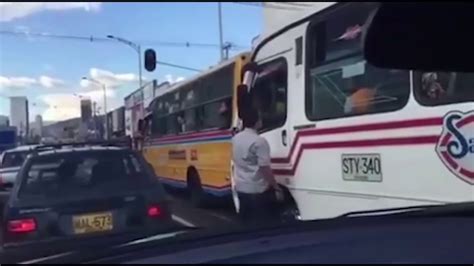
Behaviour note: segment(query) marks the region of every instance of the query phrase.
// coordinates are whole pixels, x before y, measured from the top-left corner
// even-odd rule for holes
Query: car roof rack
[[[130,146],[130,142],[127,138],[127,140],[117,140],[101,141],[97,141],[75,142],[68,142],[52,144],[48,144],[40,145],[32,149],[36,152],[52,150],[61,149],[64,147],[69,147],[73,148],[78,147],[97,146],[104,147],[118,147],[129,148]]]

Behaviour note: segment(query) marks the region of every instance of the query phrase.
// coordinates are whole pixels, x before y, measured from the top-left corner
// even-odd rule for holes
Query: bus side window
[[[222,122],[221,121],[220,129],[227,129],[231,127],[232,117],[232,98],[221,101],[221,102],[219,110],[219,115],[220,113],[221,118],[220,118]]]
[[[260,66],[260,71],[254,86],[251,92],[253,100],[262,120],[262,131],[268,131],[283,126],[286,121],[287,113],[287,63],[285,58],[279,58],[264,64]]]
[[[226,129],[230,128],[231,122],[231,116],[231,109],[224,106],[228,106],[229,99],[223,99],[206,104],[202,106],[201,119],[202,122],[201,127],[203,130],[215,128],[222,129]]]
[[[439,72],[421,72],[417,71],[414,75],[414,92],[415,98],[421,105],[430,106],[434,106],[457,103],[474,101],[474,91],[472,87],[474,83],[474,73]]]
[[[198,129],[197,110],[197,108],[192,108],[184,111],[184,116],[185,128],[186,132],[190,132],[195,131]]]
[[[310,24],[307,33],[308,49],[307,80],[305,106],[307,118],[313,121],[357,115],[394,111],[403,108],[408,101],[410,90],[409,72],[384,69],[377,68],[366,63],[363,57],[360,38],[362,33],[364,23],[374,6],[369,3],[364,4],[352,4],[334,12],[323,21],[316,21]]]
[[[179,133],[179,125],[178,121],[177,114],[173,114],[166,117],[166,130],[165,135],[173,135]]]

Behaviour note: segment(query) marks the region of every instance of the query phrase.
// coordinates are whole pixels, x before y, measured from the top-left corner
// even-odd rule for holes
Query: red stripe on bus
[[[319,149],[346,148],[365,147],[388,146],[398,146],[413,145],[434,144],[438,142],[439,136],[420,136],[418,137],[387,138],[383,139],[360,140],[346,141],[331,142],[313,143],[306,143],[302,144],[298,152],[295,163],[291,169],[273,169],[273,172],[278,175],[294,175],[299,163],[304,150]]]
[[[463,127],[463,126],[472,122],[474,122],[474,115],[470,115],[470,116],[457,123],[456,125],[458,128]]]
[[[442,140],[440,145],[441,147],[445,147],[448,143],[452,135],[450,134],[452,133],[449,133],[445,135]]]
[[[474,172],[468,170],[464,168],[461,168],[460,171],[461,174],[468,177],[468,178],[473,179],[474,179]]]
[[[466,118],[461,121],[459,121],[456,125],[456,127],[460,128],[472,122],[474,122],[474,115],[472,115]],[[440,146],[443,147],[447,145],[452,136],[452,134],[448,132],[443,138],[441,142]]]
[[[166,137],[154,138],[149,139],[149,141],[164,141],[181,140],[185,140],[204,137],[209,137],[224,136],[230,135],[231,132],[228,130],[218,130],[220,131],[202,132],[194,133],[184,134],[177,136],[170,136]]]
[[[433,126],[442,125],[443,117],[434,117],[432,118],[427,118],[410,120],[402,121],[394,121],[377,123],[373,123],[358,125],[344,126],[331,128],[313,129],[306,130],[302,131],[298,131],[290,149],[288,157],[282,158],[284,157],[276,158],[272,158],[271,163],[289,163],[296,147],[298,141],[300,137],[314,136],[318,135],[322,135],[337,134],[359,132],[368,131],[385,130],[392,129],[409,128],[418,127]]]
[[[442,153],[441,151],[441,154],[445,160],[451,167],[452,169],[456,169],[458,168],[458,164],[453,160],[451,156],[450,157],[447,151],[443,151]]]

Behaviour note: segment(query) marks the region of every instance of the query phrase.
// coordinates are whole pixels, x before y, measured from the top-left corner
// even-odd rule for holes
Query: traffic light
[[[150,72],[154,71],[156,67],[156,52],[152,49],[147,49],[144,54],[144,57],[145,69]]]

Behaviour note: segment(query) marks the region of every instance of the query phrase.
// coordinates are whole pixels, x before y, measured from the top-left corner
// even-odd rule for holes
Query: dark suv
[[[168,207],[164,190],[149,165],[140,154],[127,148],[95,145],[70,146],[64,145],[60,146],[39,146],[24,163],[19,173],[3,215],[3,239],[5,248],[31,243],[49,241],[100,238],[135,232],[165,232],[172,226],[171,214]]]

